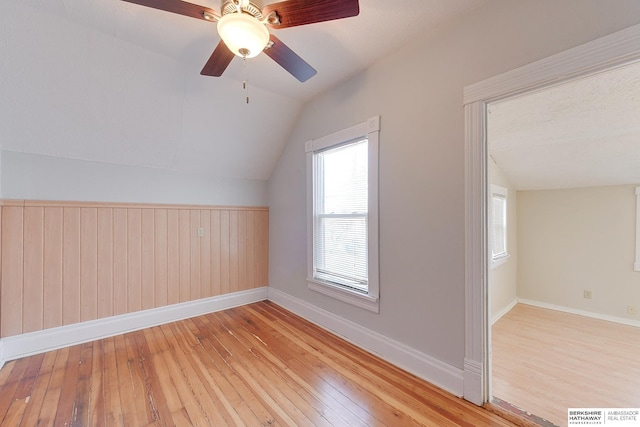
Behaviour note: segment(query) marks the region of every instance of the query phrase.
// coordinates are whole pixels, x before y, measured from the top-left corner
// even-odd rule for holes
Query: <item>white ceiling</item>
[[[274,31],[277,36],[317,70],[319,74],[302,84],[264,54],[248,61],[250,105],[245,104],[241,84],[243,75],[242,61],[236,58],[221,78],[203,77],[199,73],[219,41],[215,24],[117,0],[1,0],[0,8],[0,115],[11,119],[0,121],[0,145],[6,150],[226,177],[268,180],[304,103],[364,69],[385,55],[463,14],[484,4],[487,0],[360,0],[360,16],[345,19]],[[220,0],[194,0],[218,11]]]
[[[488,108],[488,137],[490,154],[518,190],[533,190],[631,184],[640,184],[640,63],[636,63],[507,100],[491,103]]]
[[[265,55],[261,55],[248,63],[251,85],[298,100],[305,100],[327,89],[371,64],[400,46],[409,42],[417,35],[434,28],[459,15],[483,4],[487,0],[403,0],[399,2],[387,0],[360,0],[360,16],[345,19],[272,31],[284,42],[317,70],[318,74],[306,83],[300,83]],[[152,51],[181,61],[197,76],[219,41],[216,24],[117,0],[24,0],[20,2],[38,8],[44,13],[52,13]],[[242,61],[236,58],[225,73],[225,77],[242,81]],[[216,10],[220,11],[220,0],[190,0]],[[264,5],[279,2],[276,0],[265,0]]]

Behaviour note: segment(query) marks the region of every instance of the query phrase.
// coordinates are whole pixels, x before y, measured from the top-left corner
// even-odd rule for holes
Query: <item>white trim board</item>
[[[636,203],[636,251],[635,256],[634,271],[640,271],[640,187],[635,187]]]
[[[0,340],[0,367],[7,361],[83,343],[176,321],[260,301],[266,300],[268,295],[267,286],[255,289],[228,294],[146,310],[100,319],[7,337]]]
[[[387,361],[459,397],[463,395],[463,370],[448,364],[383,335],[306,302],[269,286],[268,293],[268,299],[273,302],[315,324],[345,339],[355,345],[378,356]]]
[[[518,298],[517,302],[522,304],[568,313],[611,322],[637,327],[640,327],[640,321],[614,316],[576,309],[557,305],[533,300]]]

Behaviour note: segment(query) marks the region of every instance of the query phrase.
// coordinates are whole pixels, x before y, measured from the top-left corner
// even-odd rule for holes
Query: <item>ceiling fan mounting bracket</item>
[[[246,13],[254,17],[259,20],[263,20],[262,11],[262,1],[256,0],[222,0],[221,11],[222,16],[226,15],[230,13],[237,13],[239,8],[243,13]]]

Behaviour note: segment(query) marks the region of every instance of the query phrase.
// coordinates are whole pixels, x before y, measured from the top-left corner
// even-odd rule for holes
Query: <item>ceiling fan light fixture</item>
[[[264,24],[257,19],[245,13],[231,13],[225,15],[218,20],[217,28],[220,36],[226,45],[228,49],[238,56],[246,58],[253,58],[263,51],[269,41],[269,32]]]

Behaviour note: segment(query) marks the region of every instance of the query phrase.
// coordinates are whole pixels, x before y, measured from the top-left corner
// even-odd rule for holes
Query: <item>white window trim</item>
[[[380,117],[375,116],[362,123],[326,136],[305,142],[307,177],[307,279],[309,289],[379,314],[379,236],[378,213],[378,164]],[[354,139],[368,137],[368,190],[368,293],[363,293],[313,278],[313,153]]]
[[[636,203],[636,250],[634,268],[635,271],[640,271],[640,187],[635,187]]]
[[[491,255],[491,249],[488,254],[491,256],[491,269],[495,268],[507,262],[510,256],[508,249],[508,217],[507,219],[507,229],[505,229],[505,254],[499,256],[494,258]],[[490,193],[489,195],[490,199],[496,194],[504,197],[507,206],[507,210],[506,215],[508,216],[508,189],[497,185],[492,184],[490,187]],[[493,248],[493,233],[491,232],[488,237],[489,239],[489,248]],[[490,208],[489,217],[489,224],[493,224],[493,214]],[[492,206],[491,199],[487,206]]]

